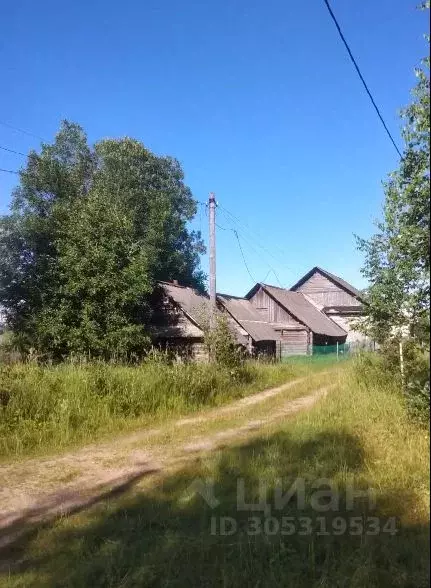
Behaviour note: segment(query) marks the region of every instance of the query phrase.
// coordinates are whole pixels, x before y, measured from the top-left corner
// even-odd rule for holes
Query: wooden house
[[[244,298],[223,294],[217,294],[217,313],[223,313],[238,344],[251,354],[266,354],[278,357],[313,354],[313,346],[327,346],[365,340],[363,336],[355,330],[352,323],[360,317],[363,311],[363,301],[360,292],[344,280],[318,267],[314,267],[289,290],[262,283],[256,284]],[[180,286],[177,282],[160,282],[156,290],[156,301],[153,306],[153,320],[150,328],[154,343],[163,348],[174,350],[179,356],[203,360],[208,359],[204,339],[205,326],[208,322],[210,307],[209,297],[189,287]]]
[[[192,288],[180,286],[177,282],[159,282],[154,292],[152,301],[153,311],[150,327],[150,332],[154,345],[160,349],[173,351],[178,357],[203,361],[207,360],[207,351],[204,344],[204,331],[202,325],[202,318],[207,312],[209,299]]]
[[[192,288],[179,285],[177,282],[159,282],[154,297],[152,323],[150,327],[153,343],[160,348],[172,350],[180,358],[194,359],[200,361],[206,361],[208,357],[207,350],[204,342],[205,330],[209,323],[210,309],[210,302],[207,294],[200,293]],[[276,333],[266,324],[262,320],[260,326],[255,321],[261,317],[253,315],[254,310],[251,304],[246,300],[242,302],[234,297],[217,295],[217,314],[226,316],[228,324],[237,344],[250,353],[261,352],[274,344]]]
[[[315,307],[342,328],[346,333],[346,341],[350,343],[353,342],[366,342],[366,337],[354,328],[354,323],[358,321],[363,313],[363,308],[364,302],[360,291],[350,284],[341,278],[321,268],[316,266],[301,278],[291,289],[292,291],[303,294]]]
[[[246,298],[239,297],[223,294],[217,294],[217,300],[219,304],[232,319],[247,333],[248,341],[247,348],[249,353],[275,356],[276,352],[276,345],[280,338],[280,334],[270,325],[252,303]]]
[[[277,355],[283,357],[290,355],[300,355],[311,354],[313,345],[332,345],[345,342],[347,334],[343,329],[323,313],[301,293],[292,291],[266,284],[258,283],[250,290],[246,296],[263,318],[279,335]]]

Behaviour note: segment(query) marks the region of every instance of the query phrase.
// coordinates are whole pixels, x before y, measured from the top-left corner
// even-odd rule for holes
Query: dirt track
[[[163,475],[196,458],[199,454],[216,450],[227,444],[250,435],[272,423],[310,407],[326,394],[331,386],[326,386],[293,400],[282,400],[283,393],[296,386],[304,383],[307,378],[303,378],[247,397],[223,407],[208,411],[199,416],[177,420],[160,429],[148,429],[105,443],[96,444],[55,457],[32,459],[0,467],[0,548],[4,548],[35,523],[50,520],[58,516],[78,511],[126,491],[139,481],[152,475]],[[274,408],[272,402],[257,419],[249,408],[265,404],[269,398],[281,397]],[[217,422],[217,429],[194,434],[200,424]],[[171,435],[171,442],[166,446],[166,435]],[[235,416],[235,426],[228,421]]]

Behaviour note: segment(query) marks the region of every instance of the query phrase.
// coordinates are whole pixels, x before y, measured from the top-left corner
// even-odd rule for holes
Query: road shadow
[[[40,499],[37,504],[17,513],[11,512],[4,517],[0,517],[0,571],[1,569],[1,561],[7,559],[7,554],[13,553],[16,545],[20,543],[22,536],[26,535],[28,537],[37,533],[41,526],[48,527],[53,521],[65,515],[69,516],[78,513],[104,501],[115,499],[128,491],[139,481],[148,476],[157,473],[160,469],[147,464],[143,464],[124,474],[114,476],[105,482],[81,489],[74,486],[65,488],[47,495],[44,499]]]
[[[9,563],[3,570],[3,580],[12,586],[127,587],[247,587],[332,588],[339,587],[376,588],[387,587],[420,588],[428,585],[429,528],[410,516],[415,510],[415,498],[407,491],[375,492],[375,506],[366,492],[349,504],[348,480],[355,479],[355,490],[365,491],[367,487],[364,453],[360,440],[348,433],[326,433],[298,440],[282,432],[221,450],[210,459],[199,458],[152,489],[143,491],[129,485],[114,499],[106,499],[86,512],[47,524],[20,537],[6,552],[0,553]],[[285,504],[276,507],[280,480],[283,484],[282,499],[297,477],[304,481],[304,505],[299,502],[297,493]],[[245,504],[257,506],[263,488],[272,511],[248,510]],[[326,486],[315,484],[322,477],[336,481],[337,504]],[[238,481],[244,491],[244,505],[238,510]],[[390,517],[397,517],[394,526],[388,523]]]

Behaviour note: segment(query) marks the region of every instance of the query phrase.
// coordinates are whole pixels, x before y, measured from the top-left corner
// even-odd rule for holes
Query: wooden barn
[[[354,329],[354,322],[358,320],[363,313],[363,299],[359,290],[341,278],[321,268],[316,266],[301,278],[291,289],[291,290],[302,294],[320,311],[342,328],[347,334],[346,338],[347,342],[364,342],[368,339],[362,334]]]
[[[343,329],[323,313],[300,292],[296,292],[266,284],[258,283],[248,293],[246,297],[258,311],[264,320],[270,324],[279,334],[279,340],[277,354],[281,357],[292,355],[299,355],[312,354],[313,345],[333,345],[346,342],[347,333]]]
[[[210,302],[208,296],[197,291],[190,287],[182,286],[175,282],[159,282],[154,294],[152,323],[150,327],[152,338],[154,345],[162,349],[168,349],[176,354],[178,358],[204,361],[208,360],[208,354],[204,341],[204,335],[205,325],[208,324],[210,312]],[[238,345],[248,350],[253,348],[253,343],[248,332],[234,319],[230,315],[226,314],[230,328]],[[218,313],[224,312],[224,308],[219,305]]]
[[[203,361],[207,359],[207,353],[204,343],[204,333],[201,324],[201,314],[207,313],[208,298],[191,288],[180,286],[176,283],[159,282],[153,297],[153,314],[150,327],[151,334],[154,345],[159,348],[172,351],[182,358],[188,358]]]
[[[287,356],[313,354],[313,346],[332,346],[349,342],[364,342],[366,338],[354,329],[353,321],[358,320],[363,312],[363,300],[360,292],[344,280],[318,267],[314,267],[295,284],[290,290],[263,283],[256,284],[245,297],[217,294],[217,312],[226,316],[237,343],[251,354],[264,354],[282,358]],[[192,288],[181,286],[175,282],[159,282],[156,292],[151,330],[154,343],[163,348],[173,349],[178,356],[202,360],[207,360],[207,351],[204,342],[204,328],[210,313],[209,295],[200,293]]]
[[[275,356],[276,352],[276,345],[280,338],[279,334],[265,319],[248,299],[224,294],[217,294],[217,300],[219,304],[234,321],[247,333],[248,339],[248,353]]]

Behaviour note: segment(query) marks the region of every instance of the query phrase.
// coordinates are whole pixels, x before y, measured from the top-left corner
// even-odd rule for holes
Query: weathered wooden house
[[[192,288],[180,286],[177,282],[159,282],[153,297],[153,313],[150,328],[153,343],[158,347],[172,351],[181,357],[204,361],[207,357],[207,352],[204,343],[204,331],[202,327],[202,318],[207,313],[209,301],[207,297],[199,293]]]
[[[363,313],[363,307],[364,303],[363,298],[359,290],[341,278],[321,268],[316,266],[301,278],[291,289],[292,291],[303,294],[320,312],[324,314],[342,328],[346,333],[346,341],[350,343],[353,342],[366,342],[366,337],[354,328],[354,323],[357,322]]]
[[[169,349],[181,357],[203,361],[208,359],[207,349],[204,342],[205,332],[209,322],[210,310],[210,304],[209,297],[189,287],[182,286],[175,282],[159,282],[155,298],[156,302],[152,320],[151,333],[154,344],[163,349]],[[269,326],[263,323],[259,326],[254,324],[253,308],[248,301],[244,301],[246,305],[250,306],[248,315],[243,304],[242,313],[232,312],[234,306],[240,308],[242,304],[233,302],[233,297],[225,296],[217,296],[217,314],[225,316],[231,331],[238,345],[251,353],[264,349],[266,344],[272,344],[276,334]]]
[[[276,355],[276,344],[280,338],[279,334],[265,319],[248,299],[224,294],[217,294],[217,300],[220,306],[247,334],[248,341],[247,346],[249,353],[253,354]]]
[[[204,332],[209,320],[210,310],[210,301],[207,295],[198,292],[192,288],[182,286],[174,282],[159,282],[154,298],[154,308],[151,327],[151,333],[154,344],[163,349],[169,349],[174,352],[180,357],[201,360],[207,360],[207,351],[204,341]],[[264,354],[275,355],[276,348],[277,333],[261,316],[247,299],[226,295],[217,294],[217,313],[225,316],[236,341],[244,350],[251,354]]]
[[[363,300],[359,291],[342,279],[318,267],[314,267],[289,290],[262,283],[256,284],[243,298],[224,294],[217,294],[217,312],[224,314],[238,344],[251,354],[265,354],[279,357],[312,354],[314,346],[331,346],[348,342],[364,341],[364,337],[355,330],[352,323],[360,317],[363,311]],[[155,345],[173,350],[180,356],[202,360],[207,359],[207,351],[204,342],[204,332],[210,315],[210,304],[209,297],[189,287],[180,286],[177,282],[159,282],[156,294],[151,332]]]
[[[312,354],[313,345],[332,345],[345,342],[347,334],[343,329],[323,313],[318,310],[302,293],[296,292],[266,284],[258,283],[247,293],[246,297],[258,311],[264,320],[269,323],[279,335],[279,341],[277,353],[281,358],[290,355],[299,355]]]

